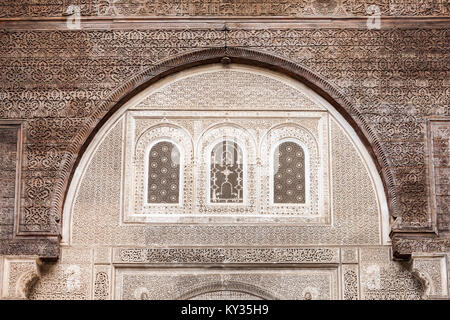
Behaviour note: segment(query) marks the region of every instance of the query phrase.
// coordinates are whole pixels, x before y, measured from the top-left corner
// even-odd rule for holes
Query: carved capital
[[[5,256],[3,260],[2,283],[2,291],[1,299],[27,299],[28,297],[29,291],[32,286],[40,277],[40,269],[41,261],[39,257],[35,256]]]
[[[425,290],[423,298],[426,299],[449,299],[448,290],[448,283],[447,266],[446,255],[442,253],[421,253],[413,252],[411,258],[411,270],[413,274],[421,280],[424,285]]]

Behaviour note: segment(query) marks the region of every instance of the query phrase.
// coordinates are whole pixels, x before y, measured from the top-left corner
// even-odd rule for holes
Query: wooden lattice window
[[[283,203],[290,204],[301,204],[305,203],[305,196],[306,192],[305,181],[305,153],[302,147],[297,143],[293,141],[286,141],[279,144],[274,150],[273,181],[273,202],[277,204]]]
[[[180,151],[176,145],[169,141],[161,141],[154,144],[151,148],[149,154],[148,197],[148,202],[154,204],[175,204],[179,203],[180,197]]]

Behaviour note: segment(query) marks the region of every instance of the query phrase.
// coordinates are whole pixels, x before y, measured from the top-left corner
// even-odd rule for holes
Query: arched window
[[[148,203],[159,204],[174,204],[179,203],[180,193],[180,151],[176,145],[169,141],[160,141],[152,146],[149,153],[148,198]]]
[[[279,144],[274,150],[273,181],[273,203],[300,204],[305,203],[306,196],[305,183],[305,153],[302,147],[297,143],[293,141],[286,141]]]
[[[211,152],[210,179],[210,203],[243,203],[244,168],[243,161],[243,153],[241,147],[236,142],[225,140],[214,146]]]

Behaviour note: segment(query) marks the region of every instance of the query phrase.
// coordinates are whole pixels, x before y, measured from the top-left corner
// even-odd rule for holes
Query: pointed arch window
[[[210,156],[210,203],[243,203],[244,195],[244,162],[243,151],[239,144],[233,141],[225,140],[216,144],[212,149]]]
[[[173,143],[169,141],[160,141],[151,146],[149,154],[148,187],[148,203],[157,204],[178,204],[180,201],[180,162],[181,160],[179,148]]]
[[[289,140],[280,143],[275,148],[273,156],[273,203],[278,204],[304,204],[306,201],[305,165],[305,152],[301,145],[294,141]]]

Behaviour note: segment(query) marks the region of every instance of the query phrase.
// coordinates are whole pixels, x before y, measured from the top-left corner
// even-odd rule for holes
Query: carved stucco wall
[[[328,29],[318,30],[302,29],[232,30],[228,32],[211,29],[165,30],[104,31],[2,31],[0,39],[4,72],[0,73],[1,103],[0,116],[4,119],[27,119],[23,123],[25,137],[22,176],[21,206],[16,214],[19,233],[23,235],[43,234],[54,235],[59,233],[63,200],[73,165],[82,143],[97,122],[115,103],[110,97],[117,87],[127,82],[130,74],[137,74],[156,65],[168,57],[201,49],[225,45],[244,47],[285,57],[312,70],[332,83],[351,103],[360,120],[365,122],[377,149],[385,155],[384,165],[388,180],[391,215],[397,218],[394,230],[425,231],[430,232],[435,226],[429,199],[425,144],[427,116],[448,116],[446,68],[448,39],[446,29],[406,29],[388,30]],[[39,240],[10,240],[0,247],[3,253],[38,253],[49,256],[57,255],[56,238],[47,237]],[[393,238],[394,249],[407,255],[416,249],[448,251],[448,240],[444,237],[431,240],[416,238]],[[9,233],[6,225],[0,232]]]
[[[197,54],[198,60],[212,55],[199,53],[211,49],[218,57],[227,55],[250,56],[257,60],[266,52],[268,61],[275,64],[274,55],[290,61],[281,69],[307,68],[327,82],[313,82],[328,93],[333,92],[345,97],[349,104],[339,102],[366,135],[382,167],[382,177],[387,186],[390,213],[396,220],[393,226],[392,243],[396,257],[407,257],[413,252],[448,253],[450,246],[448,231],[448,173],[445,169],[448,162],[447,142],[449,117],[448,96],[448,5],[447,1],[373,1],[381,10],[382,30],[368,30],[366,25],[367,1],[321,0],[283,2],[283,7],[276,1],[253,3],[180,1],[150,6],[145,1],[134,1],[135,6],[124,0],[117,2],[117,11],[97,6],[98,0],[82,2],[82,15],[97,16],[137,16],[158,16],[165,19],[201,15],[211,16],[211,23],[176,24],[145,23],[97,24],[83,20],[82,30],[68,30],[62,15],[68,5],[81,3],[74,1],[35,4],[28,1],[7,1],[0,5],[1,30],[0,35],[0,118],[2,123],[20,120],[23,133],[19,142],[23,145],[19,186],[16,190],[17,209],[2,211],[0,230],[0,254],[54,257],[59,255],[58,235],[61,231],[64,198],[77,157],[81,154],[83,144],[98,122],[129,92],[139,84],[149,81],[158,73],[184,64]],[[330,17],[332,22],[304,23],[300,20],[287,23],[282,19],[258,23],[224,23],[220,17],[225,16],[303,16]],[[30,17],[59,17],[53,21],[26,21]],[[360,17],[354,20],[339,21],[340,16]],[[396,16],[417,17],[400,20]],[[193,56],[172,59],[184,54]],[[259,53],[244,52],[243,48]]]
[[[331,206],[333,227],[321,225],[312,227],[275,225],[250,227],[235,225],[226,226],[208,225],[193,225],[151,226],[117,223],[125,214],[122,209],[121,203],[134,195],[134,189],[122,199],[123,188],[129,188],[133,184],[123,177],[123,144],[125,133],[136,139],[155,124],[164,124],[164,112],[161,118],[143,120],[134,127],[135,132],[124,132],[124,118],[118,119],[94,154],[90,163],[83,175],[79,189],[71,189],[66,207],[66,226],[62,241],[69,242],[70,229],[72,243],[78,245],[83,244],[112,245],[117,242],[123,245],[241,245],[352,244],[381,244],[381,205],[376,194],[374,184],[361,157],[335,120],[331,120],[327,136],[331,137],[331,192],[326,194]],[[160,109],[162,104],[152,105],[153,97],[167,96],[171,99],[163,101],[166,110],[185,110],[203,108],[219,109],[224,107],[223,101],[232,101],[229,107],[239,106],[243,109],[256,110],[273,109],[278,100],[284,100],[288,95],[294,104],[290,104],[288,110],[310,110],[312,105],[316,105],[315,110],[325,110],[299,91],[276,80],[246,71],[221,70],[194,75],[165,86],[132,109],[151,108]],[[276,86],[277,90],[266,92],[250,103],[245,96],[246,89],[253,86],[260,90]],[[194,121],[189,119],[176,119],[172,121],[185,128],[195,142],[198,138],[194,133]],[[192,97],[188,95],[185,104],[175,89],[181,86],[190,90]],[[265,120],[270,125],[257,128],[256,132],[262,138],[269,128],[278,124]],[[210,119],[205,128],[215,124],[224,124],[237,122],[231,118],[226,121]],[[308,123],[307,113],[301,120],[296,120],[301,124]],[[72,192],[76,192],[74,199],[75,205],[71,207]],[[236,91],[224,90],[225,86],[235,87]],[[101,233],[95,231],[99,224],[103,225]],[[195,180],[199,180],[199,172],[194,172]],[[143,188],[135,192],[138,194],[144,194]],[[250,116],[253,114],[249,111],[243,116]],[[223,82],[225,72],[228,82]],[[329,152],[327,147],[321,154]],[[239,235],[246,235],[245,240]],[[208,117],[206,111],[203,117]],[[314,124],[314,119],[308,122]],[[197,128],[201,133],[203,128]],[[123,185],[120,179],[125,179]],[[289,121],[282,118],[282,122]],[[198,154],[199,160],[203,156]],[[205,101],[210,103],[202,105]]]
[[[334,116],[310,96],[304,87],[295,87],[270,73],[246,67],[217,67],[200,69],[182,77],[170,79],[150,90],[150,97],[141,96],[130,108],[134,110],[159,108],[164,104],[165,110],[222,109],[224,101],[229,101],[230,110],[245,106],[262,113],[273,108],[278,101],[284,102],[288,110],[304,112],[303,117],[318,110],[329,115],[330,157],[331,176],[330,183],[332,225],[270,225],[262,221],[247,225],[236,223],[229,225],[209,223],[198,225],[123,223],[121,201],[124,188],[133,188],[128,184],[123,184],[125,136],[130,133],[134,140],[155,123],[154,119],[142,119],[139,125],[125,131],[126,118],[130,113],[126,105],[106,126],[80,164],[80,174],[70,192],[65,216],[67,220],[60,261],[41,267],[41,278],[31,290],[30,297],[34,299],[153,299],[246,297],[251,296],[269,299],[421,299],[424,289],[419,280],[401,263],[392,261],[389,245],[382,238],[382,216],[379,192],[376,188],[368,165],[349,135]],[[253,88],[257,90],[270,89],[249,102],[242,93]],[[228,265],[241,265],[251,269],[246,271],[227,270]],[[177,123],[193,130],[193,120],[186,119]],[[201,266],[221,264],[224,269],[205,269]],[[186,100],[180,99],[177,93],[181,87],[186,93]],[[286,263],[295,266],[290,269],[276,269]],[[173,270],[171,266],[185,267]]]

